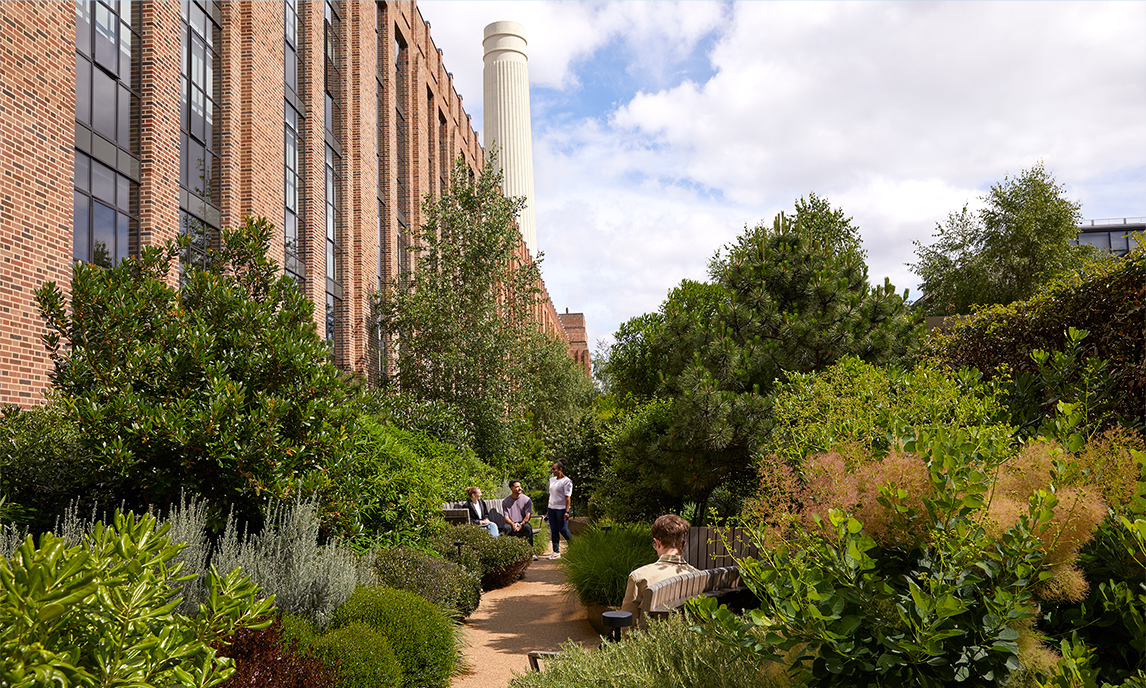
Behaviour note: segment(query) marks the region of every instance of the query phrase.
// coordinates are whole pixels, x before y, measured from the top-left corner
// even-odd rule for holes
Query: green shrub
[[[296,493],[301,479],[304,493],[324,492],[330,485],[326,466],[341,440],[345,394],[339,370],[331,363],[328,343],[317,333],[312,303],[267,255],[275,227],[264,218],[247,220],[242,228],[222,231],[217,246],[201,259],[180,264],[181,247],[169,242],[164,248],[147,247],[111,268],[77,262],[68,298],[55,282],[48,281],[34,293],[46,328],[43,342],[54,363],[53,390],[76,425],[80,454],[97,460],[93,479],[115,487],[114,500],[141,507],[172,504],[184,489],[211,501],[213,529],[219,530],[230,507],[241,521],[261,519],[266,498]],[[335,505],[326,510],[328,525],[346,528]]]
[[[403,670],[403,685],[407,688],[430,688],[448,686],[455,659],[455,641],[450,622],[442,611],[425,599],[413,593],[379,586],[375,587],[359,587],[350,598],[335,612],[334,631],[361,623],[370,626],[387,639]]]
[[[336,673],[341,680],[340,688],[396,688],[403,685],[403,670],[387,637],[370,625],[362,622],[354,622],[331,631],[312,642],[313,651],[336,668]]]
[[[684,616],[674,615],[669,618],[649,625],[647,631],[630,632],[622,643],[605,643],[598,649],[588,649],[571,642],[562,647],[562,653],[554,659],[545,660],[544,672],[513,676],[508,688],[565,688],[573,686],[592,686],[596,688],[770,688],[778,684],[755,663],[729,652],[719,643],[690,631]]]
[[[237,570],[221,578],[212,566],[208,582],[208,601],[194,618],[174,612],[180,566],[171,562],[181,547],[168,541],[168,525],[157,526],[155,517],[116,512],[109,527],[99,522],[80,544],[69,548],[63,539],[49,533],[42,536],[38,548],[29,536],[11,558],[0,558],[0,586],[6,591],[0,601],[0,686],[66,685],[210,685],[227,677],[233,669],[229,660],[218,656],[212,645],[242,628],[266,628],[274,599],[255,599],[260,590]]]
[[[50,530],[66,505],[82,494],[87,503],[108,507],[113,501],[114,487],[100,485],[98,479],[99,462],[92,454],[81,450],[78,426],[60,403],[51,403],[45,406],[22,410],[15,405],[4,407],[0,417],[0,499],[6,502],[5,514],[0,514],[0,523],[15,521],[38,533]]]
[[[409,548],[397,547],[380,549],[373,555],[373,567],[380,583],[389,587],[416,593],[438,606],[454,611],[463,618],[468,617],[479,605],[481,593],[481,573],[466,569],[456,563]]]
[[[791,508],[787,530],[769,534],[766,528],[785,523],[781,513],[760,526],[758,560],[739,560],[742,578],[760,601],[760,608],[738,618],[709,598],[689,601],[689,609],[706,619],[705,631],[755,660],[793,661],[792,673],[809,686],[950,685],[971,681],[979,685],[1004,685],[1014,673],[1047,664],[1048,651],[1039,640],[1035,614],[1064,599],[1077,599],[1086,587],[1075,567],[1078,549],[1087,543],[1106,512],[1098,489],[1083,473],[1061,469],[1069,457],[1057,444],[1034,442],[1015,452],[1010,434],[939,428],[922,429],[899,450],[879,459],[871,456],[848,462],[835,453],[810,458],[805,482],[792,502],[777,500],[778,508]],[[745,634],[748,629],[768,632],[764,640]]]
[[[502,536],[494,539],[482,525],[464,524],[450,528],[432,540],[431,545],[438,554],[472,571],[480,572],[483,592],[508,586],[519,579],[532,560],[532,551],[526,538]],[[455,544],[458,540],[463,543],[460,553]],[[532,524],[540,523],[535,517]]]
[[[1120,418],[1123,424],[1142,428],[1146,406],[1146,359],[1142,334],[1146,317],[1146,292],[1141,288],[1146,281],[1146,250],[1137,249],[1122,259],[1092,263],[1083,269],[1053,281],[1041,294],[1022,302],[984,308],[942,334],[933,332],[925,350],[954,368],[975,367],[990,378],[1008,376],[1015,382],[1016,425],[1025,422],[1030,404],[1044,415],[1052,415],[1057,401],[1077,402],[1059,395],[1063,382],[1077,395],[1086,382],[1083,368],[1061,380],[1040,380],[1039,362],[1032,357],[1033,351],[1064,352],[1070,348],[1069,329],[1089,331],[1074,359],[1079,365],[1088,357],[1106,368],[1099,381],[1106,382],[1106,393],[1096,398],[1090,412],[1094,418],[1105,418],[1105,426]]]
[[[344,482],[348,501],[355,500],[359,520],[368,536],[383,534],[392,541],[401,538],[400,533],[409,533],[416,537],[432,536],[435,526],[442,525],[439,513],[442,503],[461,499],[467,486],[476,485],[485,489],[491,489],[494,481],[490,470],[471,450],[460,450],[419,433],[402,430],[384,424],[369,416],[362,415],[349,435],[348,455],[338,481]]]
[[[862,453],[885,455],[902,436],[919,426],[965,427],[998,424],[1007,417],[1003,391],[997,386],[983,382],[978,371],[970,369],[957,371],[921,365],[908,372],[893,368],[873,366],[849,355],[820,373],[794,374],[778,387],[772,412],[773,426],[760,447],[761,455],[772,454],[790,466],[798,467],[806,455],[836,450],[839,445],[849,444]]]
[[[585,606],[596,603],[617,608],[622,603],[629,574],[635,569],[657,560],[649,528],[645,526],[628,524],[619,524],[606,528],[591,528],[569,542],[559,564],[565,575],[567,590],[575,594]]]

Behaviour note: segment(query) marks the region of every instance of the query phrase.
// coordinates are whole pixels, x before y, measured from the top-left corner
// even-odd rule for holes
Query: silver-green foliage
[[[349,598],[357,585],[374,584],[374,575],[354,551],[335,540],[325,545],[319,544],[319,509],[315,501],[297,501],[292,504],[280,504],[269,509],[265,527],[257,534],[245,536],[238,532],[234,519],[229,519],[212,559],[216,566],[224,571],[239,566],[276,598],[280,611],[307,616],[323,629],[328,625],[336,608]]]
[[[543,672],[515,676],[509,683],[509,688],[563,688],[569,686],[593,686],[597,688],[768,688],[777,684],[758,665],[731,652],[713,640],[689,631],[687,622],[679,614],[649,625],[648,630],[631,632],[621,643],[605,643],[598,649],[586,649],[572,642],[567,643],[559,656],[547,662]]]

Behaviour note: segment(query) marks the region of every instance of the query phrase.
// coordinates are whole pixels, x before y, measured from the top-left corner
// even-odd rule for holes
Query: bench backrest
[[[750,557],[759,558],[759,549],[751,542],[748,530],[738,527],[726,528],[704,527],[691,527],[688,532],[684,557],[689,564],[700,570],[706,570],[736,565],[731,555],[741,558]]]
[[[502,512],[502,499],[483,499],[482,501],[486,506],[489,512],[488,518],[500,527],[505,524],[504,515]],[[442,509],[466,509],[466,501],[459,501],[455,502],[449,502],[442,505]]]

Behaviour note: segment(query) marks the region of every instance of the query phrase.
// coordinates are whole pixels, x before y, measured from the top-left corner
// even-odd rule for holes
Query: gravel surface
[[[515,673],[529,672],[528,651],[557,651],[568,639],[590,648],[596,647],[600,639],[589,624],[585,610],[575,597],[566,596],[561,588],[563,579],[555,561],[542,559],[532,563],[521,580],[506,588],[483,593],[479,607],[463,625],[467,646],[463,650],[464,662],[470,672],[453,677],[452,688],[503,688]]]

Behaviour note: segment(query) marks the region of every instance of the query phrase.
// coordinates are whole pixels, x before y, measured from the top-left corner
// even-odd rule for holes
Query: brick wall
[[[75,108],[74,12],[72,6],[33,2],[0,2],[0,404],[29,405],[40,401],[52,366],[40,338],[44,330],[32,292],[45,282],[54,281],[67,290],[71,277]]]
[[[367,373],[370,351],[369,296],[378,286],[378,260],[381,251],[384,282],[398,275],[398,211],[403,211],[411,232],[422,223],[421,200],[427,192],[441,193],[460,154],[476,174],[485,165],[484,153],[445,63],[415,2],[345,0],[341,3],[343,60],[342,209],[345,274],[340,359],[346,366]],[[74,9],[72,3],[0,2],[0,264],[0,403],[32,404],[42,400],[51,364],[39,338],[44,329],[31,293],[49,279],[67,288],[71,278],[74,123]],[[283,221],[283,4],[270,2],[221,2],[219,102],[221,209],[223,226],[238,225],[246,215],[264,215],[279,227]],[[132,5],[141,18],[140,223],[135,245],[159,245],[177,236],[179,217],[180,3],[149,0]],[[305,293],[315,304],[315,325],[325,330],[324,3],[303,1],[298,8],[301,16],[299,94],[307,111],[300,125],[300,257],[306,267]],[[409,63],[404,71],[408,136],[399,142],[393,121],[399,89],[393,65],[395,31],[407,42]],[[547,293],[533,315],[543,329],[563,338],[564,330]],[[396,182],[399,145],[409,162],[408,195],[400,204]],[[271,244],[271,255],[281,263],[284,245],[281,233]]]

